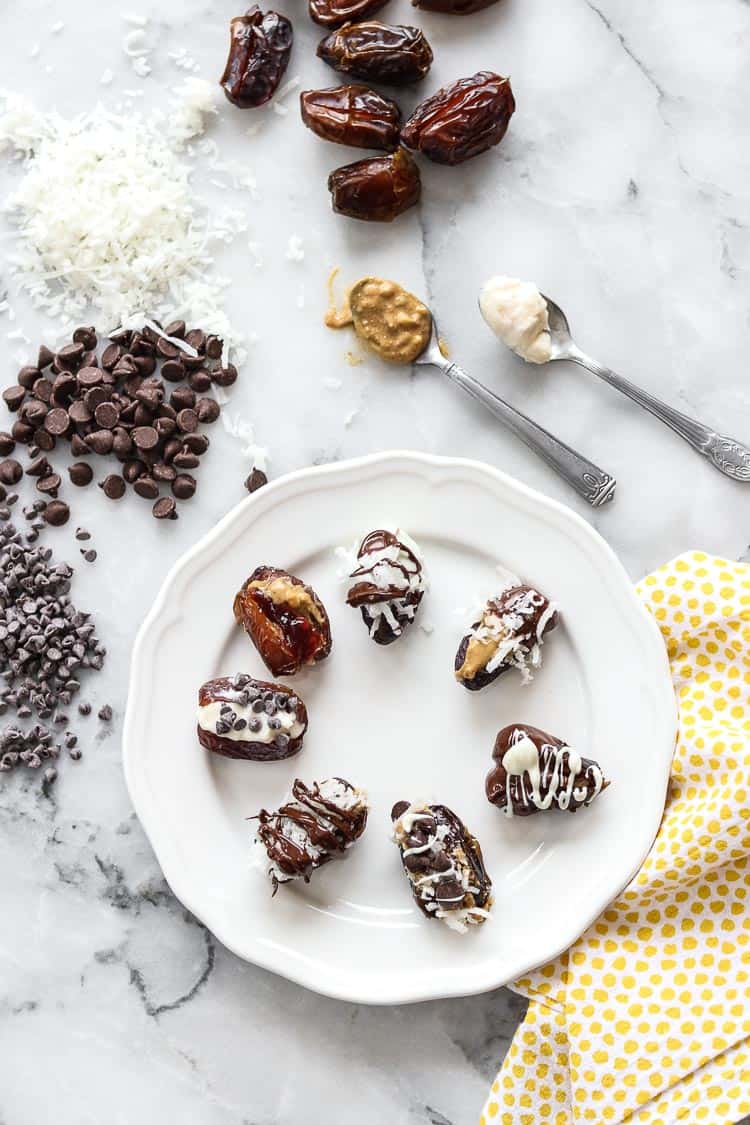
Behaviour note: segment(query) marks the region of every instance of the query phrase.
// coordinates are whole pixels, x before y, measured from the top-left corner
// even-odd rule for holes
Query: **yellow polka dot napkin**
[[[659,835],[641,870],[621,896],[564,955],[517,982],[514,988],[532,1000],[483,1109],[480,1125],[577,1125],[582,1122],[653,1125],[737,1123],[750,1108],[750,567],[694,552],[671,562],[642,581],[637,589],[662,629],[679,704],[679,731],[666,808]]]

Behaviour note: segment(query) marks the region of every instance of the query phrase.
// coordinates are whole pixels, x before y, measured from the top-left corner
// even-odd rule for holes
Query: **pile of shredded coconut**
[[[239,362],[237,335],[233,333],[223,310],[223,293],[230,281],[215,274],[211,245],[231,239],[243,226],[243,217],[233,210],[220,217],[197,206],[190,183],[190,167],[182,156],[189,141],[203,133],[206,115],[215,112],[212,88],[206,81],[190,77],[174,91],[178,102],[167,112],[115,114],[101,106],[71,119],[39,110],[19,95],[5,94],[0,109],[0,151],[14,150],[23,162],[23,179],[3,205],[17,229],[17,243],[7,260],[14,276],[36,305],[68,329],[78,323],[90,307],[97,313],[97,328],[107,332],[139,312],[165,322],[179,318],[223,338]]]

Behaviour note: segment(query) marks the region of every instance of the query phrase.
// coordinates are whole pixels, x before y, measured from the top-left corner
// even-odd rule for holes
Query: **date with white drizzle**
[[[415,902],[427,917],[441,921],[456,932],[465,933],[469,927],[478,926],[486,921],[492,906],[491,880],[485,868],[480,845],[453,811],[444,805],[411,804],[402,800],[392,808],[393,839],[399,848],[404,869],[409,881]]]
[[[509,669],[514,668],[521,674],[524,683],[532,680],[532,671],[541,666],[541,650],[546,634],[557,626],[559,617],[556,606],[540,591],[528,585],[516,584],[502,591],[487,602],[481,617],[462,639],[455,658],[454,669],[456,679],[468,690],[477,691],[487,686]]]
[[[206,750],[231,758],[256,761],[269,761],[285,759],[299,752],[308,726],[307,710],[303,701],[287,686],[255,679],[243,673],[231,677],[216,678],[203,684],[198,692],[197,731],[199,741]]]
[[[257,817],[259,824],[255,840],[255,857],[264,867],[275,894],[280,884],[301,879],[309,883],[312,872],[335,858],[340,858],[362,835],[367,824],[368,804],[366,793],[343,778],[333,777],[309,786],[299,779],[295,780],[287,800],[274,813],[261,809]]]
[[[584,758],[560,739],[532,726],[511,724],[498,732],[493,751],[494,765],[486,778],[486,793],[488,801],[502,809],[508,817],[525,816],[555,808],[567,812],[576,812],[579,808],[589,806],[609,784],[597,762]]]
[[[363,538],[356,552],[356,562],[348,577],[354,581],[347,594],[347,603],[360,611],[372,639],[380,645],[389,645],[400,637],[414,620],[425,591],[426,585],[421,551],[415,542],[401,528],[373,530]]]

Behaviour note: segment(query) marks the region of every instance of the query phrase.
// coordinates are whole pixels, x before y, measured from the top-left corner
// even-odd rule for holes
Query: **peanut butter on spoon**
[[[358,338],[373,352],[386,362],[397,364],[411,364],[423,353],[429,342],[432,330],[432,317],[428,308],[414,296],[395,282],[373,277],[360,279],[349,292],[349,303],[353,325]]]

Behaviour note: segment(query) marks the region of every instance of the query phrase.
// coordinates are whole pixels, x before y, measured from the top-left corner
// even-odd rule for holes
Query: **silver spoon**
[[[435,367],[491,412],[559,474],[591,505],[597,507],[613,499],[616,485],[615,479],[494,394],[441,353],[436,323],[433,316],[431,338],[426,348],[414,362],[418,365],[426,365]]]
[[[722,435],[668,405],[585,354],[572,340],[567,319],[560,307],[546,295],[541,294],[547,305],[552,354],[550,362],[568,360],[578,364],[592,372],[661,420],[710,461],[723,474],[738,481],[750,481],[750,449],[730,437]]]

